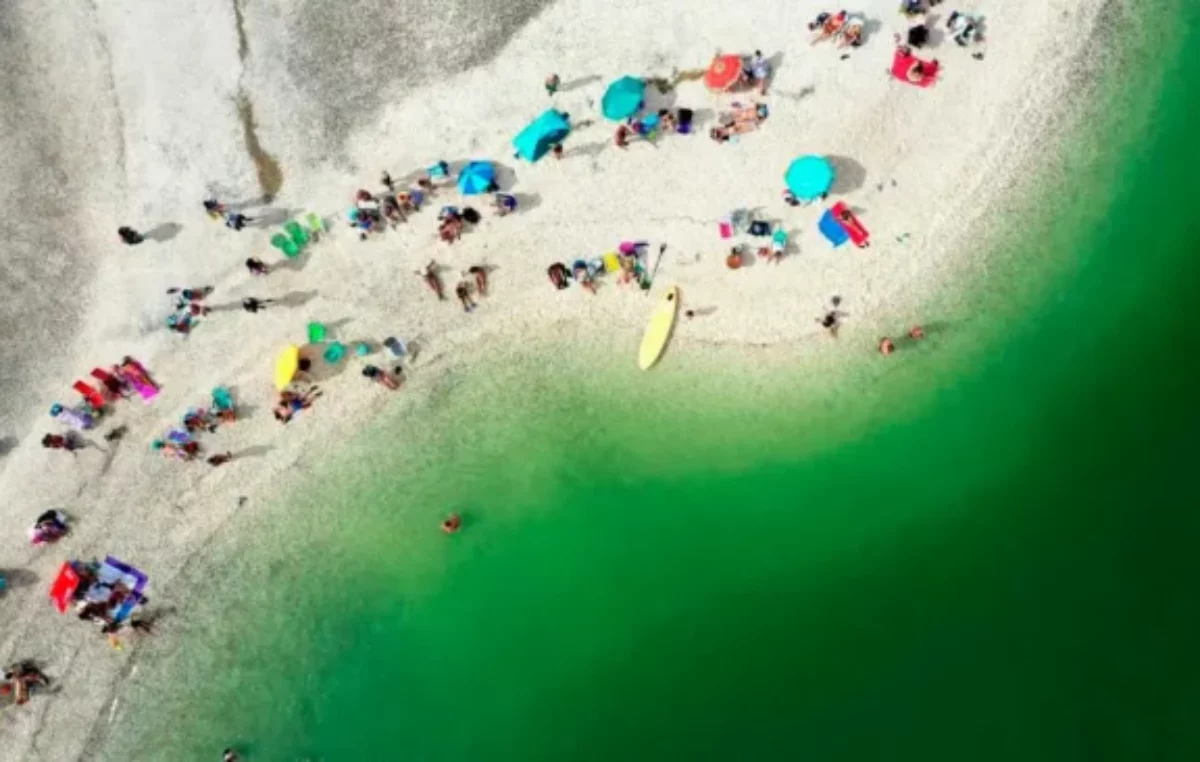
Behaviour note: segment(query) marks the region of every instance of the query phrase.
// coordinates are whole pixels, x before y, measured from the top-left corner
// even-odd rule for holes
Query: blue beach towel
[[[835,248],[840,246],[849,240],[849,235],[845,229],[834,217],[831,211],[826,210],[820,219],[818,226],[821,233]]]

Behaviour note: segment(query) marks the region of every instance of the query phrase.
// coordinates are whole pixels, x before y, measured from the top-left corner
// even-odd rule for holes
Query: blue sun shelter
[[[808,155],[799,158],[792,162],[785,175],[786,186],[796,198],[803,202],[812,202],[828,193],[834,181],[835,173],[832,165],[824,156]]]
[[[519,133],[513,140],[518,156],[532,163],[537,161],[547,153],[554,144],[562,142],[570,132],[570,125],[564,113],[551,109],[546,111]]]
[[[603,115],[610,120],[619,121],[626,119],[640,111],[644,102],[645,84],[642,80],[631,76],[625,76],[610,84],[602,97],[601,108]]]
[[[458,176],[458,189],[465,195],[475,195],[492,191],[496,189],[495,180],[495,168],[490,162],[480,161],[470,161]]]

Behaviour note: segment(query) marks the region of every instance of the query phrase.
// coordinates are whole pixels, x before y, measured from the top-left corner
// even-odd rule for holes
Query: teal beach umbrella
[[[490,162],[476,161],[471,161],[461,172],[458,179],[458,189],[465,195],[474,195],[488,192],[494,188],[495,174],[494,166]]]
[[[566,118],[561,112],[552,109],[546,111],[517,135],[513,141],[518,156],[534,163],[547,153],[553,145],[565,139],[570,131],[570,126]]]
[[[638,113],[644,101],[645,84],[642,80],[631,76],[624,76],[611,84],[602,97],[601,108],[603,115],[610,120],[619,121]]]
[[[828,160],[822,156],[806,155],[793,161],[785,174],[785,181],[788,189],[801,201],[812,201],[828,193],[833,183],[835,175],[834,169]]]

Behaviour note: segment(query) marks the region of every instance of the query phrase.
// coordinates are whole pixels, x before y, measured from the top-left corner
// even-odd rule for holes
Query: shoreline
[[[298,434],[295,423],[283,431],[273,431],[265,440],[280,452],[258,460],[253,467],[236,464],[211,474],[197,474],[197,465],[185,471],[170,463],[146,462],[149,457],[144,452],[118,453],[98,475],[86,476],[73,483],[56,485],[34,500],[62,501],[73,492],[76,511],[85,518],[77,535],[50,552],[34,553],[26,547],[22,553],[13,553],[16,543],[9,541],[10,558],[23,557],[25,564],[38,557],[34,566],[41,572],[53,565],[50,560],[66,554],[106,553],[114,542],[131,558],[153,558],[152,582],[159,600],[169,599],[173,581],[192,554],[202,551],[210,542],[219,541],[221,526],[236,513],[234,496],[247,495],[255,505],[263,495],[280,491],[279,483],[295,488],[303,477],[288,473],[305,465],[300,454],[319,439],[327,441],[352,434],[366,420],[378,413],[391,398],[376,398],[373,387],[365,392],[350,385],[359,381],[338,379],[331,382],[332,393],[320,402],[317,409]],[[544,325],[551,319],[579,334],[600,321],[636,337],[648,305],[646,300],[605,287],[595,299],[573,289],[561,298],[546,287],[536,265],[531,272],[503,283],[509,293],[502,290],[485,307],[497,306],[491,316],[482,308],[471,319],[480,321],[480,325],[467,324],[448,331],[453,319],[446,314],[433,315],[419,282],[400,283],[399,294],[413,303],[404,307],[417,311],[415,333],[439,335],[432,344],[433,362],[449,352],[458,355],[437,372],[418,361],[414,373],[420,374],[420,382],[409,388],[410,392],[438,386],[438,381],[427,376],[430,371],[445,375],[468,365],[467,355],[493,337],[522,340],[531,325]],[[238,341],[234,327],[215,320],[198,328],[198,333],[182,347],[169,347],[161,336],[140,339],[150,355],[145,358],[148,366],[158,374],[162,368],[168,384],[161,401],[152,408],[133,410],[129,403],[121,403],[116,417],[136,432],[122,450],[140,450],[144,439],[213,384],[235,378],[245,399],[259,409],[254,419],[266,417],[261,392],[264,373],[259,345],[230,347]],[[68,695],[56,695],[38,711],[43,717],[36,723],[74,721],[91,716],[89,737],[101,729],[104,718],[117,709],[110,699],[119,690],[123,677],[137,668],[137,653],[115,661],[108,646],[88,629],[73,627],[49,615],[39,594],[22,591],[3,604],[10,613],[19,604],[19,626],[13,626],[12,633],[44,635],[57,651],[75,653],[67,662],[53,661],[60,681],[77,686],[87,683],[90,687],[84,694],[72,689]],[[768,344],[772,354],[784,355],[807,342],[825,338],[810,329],[812,316],[806,314],[776,323],[755,321],[756,309],[761,311],[764,304],[780,306],[791,300],[797,274],[815,260],[830,266],[829,255],[810,246],[780,268],[783,282],[777,290],[764,290],[761,282],[754,285],[761,298],[742,303],[736,308],[694,322],[695,336],[681,340],[681,346],[731,345],[746,352],[748,334],[765,331],[775,338]],[[398,256],[397,237],[411,246],[411,226],[398,236],[388,233],[382,240],[361,246],[347,238],[346,230],[334,230],[333,241],[317,245],[312,257],[334,260],[332,267],[316,275],[329,277],[341,267],[352,266],[355,258]],[[470,245],[448,251],[454,259],[465,261],[467,256],[489,256],[494,250],[494,238],[509,238],[509,246],[534,249],[537,231],[506,231],[509,219],[482,226],[462,242]],[[719,300],[725,292],[748,284],[731,282],[710,253],[700,264],[706,268],[702,274],[665,266],[659,280],[669,280],[673,269],[678,270],[685,289],[700,293],[700,299]],[[0,477],[0,487],[6,495],[22,489],[30,474],[40,470],[41,452],[30,458],[27,441],[21,451],[6,457]],[[240,321],[241,330],[263,328],[263,334],[273,336],[272,341],[299,330],[303,323],[302,310],[293,313],[258,316]],[[128,517],[128,500],[150,515],[136,537],[115,537],[104,532],[101,525]],[[106,352],[129,346],[128,334],[103,335],[127,316],[113,315],[106,311],[91,339]],[[263,442],[263,424],[255,420],[236,424],[217,441],[237,440],[236,447],[257,445]],[[230,297],[228,284],[237,283],[232,293],[251,293],[237,266],[228,266],[207,270],[221,279],[217,296],[223,300]],[[539,190],[541,183],[557,184],[547,175],[558,168],[544,164],[532,168],[522,167],[518,172],[532,177],[519,183],[517,193]],[[685,250],[703,234],[707,240],[715,240],[715,218],[709,219],[694,233],[684,229],[668,234],[673,250],[677,239]],[[10,536],[29,519],[34,501],[27,499],[7,509],[2,526]],[[840,277],[872,283],[870,258],[847,269]],[[315,309],[334,314],[353,301],[323,296],[315,301]],[[158,289],[146,289],[145,281],[166,282],[174,273],[148,272],[140,288],[126,294],[140,298]],[[218,248],[244,250],[250,245],[247,236],[225,236]],[[896,286],[890,290],[891,298],[877,299],[876,304],[894,309],[897,320],[903,308]],[[846,336],[867,337],[875,324],[864,318],[847,331]],[[844,343],[820,353],[841,355],[829,363],[828,368],[845,367]],[[539,220],[541,228],[573,224],[563,216],[546,218],[544,211]],[[947,282],[927,283],[926,300],[938,294],[946,298]],[[405,261],[390,266],[402,279],[408,276],[408,261],[420,258],[407,251]],[[100,490],[96,506],[84,509],[80,499],[92,489]],[[568,213],[573,201],[557,201],[552,198],[542,201],[545,207],[559,207],[559,212]],[[202,341],[211,327],[225,338],[225,345],[215,345]],[[313,277],[300,271],[288,279],[289,287],[300,287]],[[6,652],[15,656],[22,645],[11,632],[5,642]],[[22,719],[22,732],[28,744],[38,737],[37,730]],[[880,48],[889,48],[883,31],[867,45],[878,53]],[[747,159],[754,154],[755,143],[747,138],[744,145],[734,147]],[[1025,155],[1038,149],[1039,136],[1026,135]],[[671,146],[671,137],[665,146],[677,154],[699,148],[693,144]],[[84,748],[90,742],[85,738],[80,741],[60,741],[64,754],[67,747]],[[759,264],[738,275],[757,277],[768,266]],[[750,321],[738,330],[729,332],[727,322],[738,319]],[[980,197],[962,194],[962,207],[980,203]],[[763,134],[749,137],[764,137],[783,125],[768,121]],[[430,223],[427,212],[415,224],[424,234]],[[978,74],[967,68],[975,63],[965,60],[954,67],[960,71]],[[613,227],[599,218],[592,223],[598,231]],[[573,316],[553,315],[552,308],[576,311]],[[992,245],[998,233],[984,233],[978,236]],[[969,269],[971,258],[963,253],[956,262]],[[874,338],[860,341],[869,357]],[[982,275],[965,276],[959,271],[958,277],[969,283]],[[961,230],[960,238],[975,237],[976,231]],[[269,280],[252,288],[278,287]],[[312,319],[332,319],[334,315],[307,315]],[[631,168],[639,159],[620,157]],[[188,389],[181,389],[180,378],[189,378]],[[43,466],[59,475],[57,463]],[[610,233],[600,232],[588,238],[603,239]],[[857,252],[837,253],[842,258],[857,256]],[[204,241],[218,241],[218,236],[204,235]],[[270,137],[263,138],[268,151],[273,144]],[[176,511],[190,512],[193,516],[181,518]],[[79,707],[66,708],[68,697]],[[925,299],[918,299],[907,304],[913,308]],[[705,244],[707,250],[720,249],[719,245]],[[377,327],[381,315],[375,314],[372,319]],[[109,270],[107,278],[117,276],[117,270]],[[887,230],[877,230],[877,236],[884,238]],[[447,250],[429,246],[440,255]],[[445,304],[442,313],[456,309]],[[261,244],[262,235],[256,233],[256,244]],[[583,299],[583,307],[570,303]],[[319,264],[316,260],[309,266],[317,270]],[[811,234],[812,221],[804,224]],[[154,325],[143,317],[143,326]],[[957,242],[941,245],[957,248]],[[97,694],[95,687],[108,685]],[[758,197],[767,197],[768,191],[763,190]],[[101,279],[101,292],[108,288]],[[161,497],[166,492],[179,497]],[[286,184],[283,196],[290,197]],[[372,175],[370,169],[358,174]],[[906,99],[915,93],[903,92]],[[868,65],[860,60],[855,66]],[[689,90],[688,98],[697,97]]]

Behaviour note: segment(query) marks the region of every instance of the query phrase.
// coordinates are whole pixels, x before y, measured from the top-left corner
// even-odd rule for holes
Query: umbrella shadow
[[[875,35],[879,33],[884,27],[883,23],[880,19],[874,18],[867,18],[864,24],[863,29],[862,40],[864,44]]]
[[[13,451],[20,440],[13,436],[6,436],[4,437],[0,437],[0,456],[6,455]]]
[[[827,155],[826,158],[834,169],[835,177],[829,192],[839,194],[846,194],[857,190],[864,185],[867,175],[866,169],[857,161],[848,157],[837,155]]]
[[[299,355],[302,361],[307,360],[309,364],[307,370],[302,370],[310,382],[314,384],[326,381],[341,375],[349,363],[351,352],[348,346],[340,361],[330,363],[324,356],[329,347],[334,344],[333,342],[307,343],[300,346]]]
[[[542,199],[540,194],[532,193],[527,194],[513,194],[517,200],[517,207],[515,213],[520,214],[528,212],[538,207],[541,203]]]
[[[677,99],[676,89],[672,88],[664,90],[649,83],[644,91],[643,112],[647,114],[657,113],[661,110],[674,108],[673,107]]]
[[[569,92],[586,86],[595,82],[601,81],[602,76],[593,74],[573,79],[560,85],[557,92],[562,93]]]
[[[168,222],[159,225],[152,229],[142,234],[144,238],[162,243],[170,240],[176,236],[183,228],[180,224],[173,222]]]
[[[295,257],[286,257],[270,266],[273,271],[283,269],[287,269],[296,272],[302,271],[307,265],[311,258],[311,245],[305,246]]]

